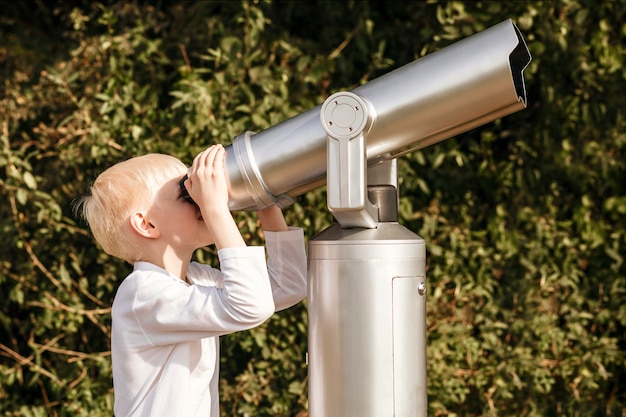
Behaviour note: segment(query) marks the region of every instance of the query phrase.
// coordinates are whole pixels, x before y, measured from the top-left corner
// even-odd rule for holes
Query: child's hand
[[[225,168],[225,160],[226,152],[222,145],[218,144],[210,147],[196,156],[188,174],[188,179],[185,184],[189,194],[199,207],[202,214],[203,221],[212,237],[213,242],[218,249],[233,247],[245,246],[245,243],[230,212],[228,205],[229,196]]]
[[[185,185],[191,198],[197,203],[203,213],[215,210],[221,210],[228,207],[228,189],[225,172],[224,163],[226,152],[222,145],[218,144],[210,147],[196,156],[190,169],[188,175],[188,180]]]

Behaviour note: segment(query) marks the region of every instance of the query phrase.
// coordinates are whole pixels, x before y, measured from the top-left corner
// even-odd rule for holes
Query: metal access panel
[[[336,224],[309,241],[309,284],[308,301],[309,325],[309,416],[316,417],[425,417],[427,408],[426,386],[425,271],[425,244],[423,239],[397,223],[380,223],[376,229],[343,229]]]

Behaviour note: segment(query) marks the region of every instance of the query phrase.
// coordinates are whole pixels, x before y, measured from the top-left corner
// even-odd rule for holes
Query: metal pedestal
[[[335,225],[322,232],[309,242],[309,283],[308,304],[309,326],[309,417],[424,417],[427,413],[426,378],[425,261],[425,244],[423,239],[397,223],[380,223],[376,229],[353,228],[349,230]]]

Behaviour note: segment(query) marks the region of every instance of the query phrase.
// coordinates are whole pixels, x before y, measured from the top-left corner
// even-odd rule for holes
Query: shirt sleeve
[[[130,274],[120,286],[114,303],[113,320],[117,321],[116,325],[128,327],[130,338],[134,329],[138,338],[147,340],[150,345],[174,344],[206,337],[217,336],[254,327],[268,319],[275,310],[265,259],[264,247],[225,248],[219,252],[223,288],[211,286],[189,285],[163,271],[137,271]]]
[[[265,236],[268,259],[268,268],[273,298],[277,311],[293,306],[306,297],[307,293],[307,263],[303,229],[290,227],[288,231],[278,232],[265,231]]]

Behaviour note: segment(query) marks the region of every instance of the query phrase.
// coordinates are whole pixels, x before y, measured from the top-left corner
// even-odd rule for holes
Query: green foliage
[[[626,127],[622,93],[626,88],[626,1],[572,0],[545,1],[306,2],[260,1],[144,2],[4,2],[0,16],[0,217],[0,416],[111,416],[113,399],[109,342],[111,301],[129,266],[104,254],[73,216],[71,203],[103,169],[124,158],[150,152],[172,153],[189,164],[198,151],[215,142],[227,144],[245,130],[261,131],[318,104],[338,89],[349,89],[510,17],[519,25],[534,58],[525,73],[530,108],[400,159],[400,221],[427,240],[428,253],[428,415],[616,416],[626,414],[626,398],[621,383],[626,377],[626,154]],[[307,411],[306,302],[277,315],[257,329],[222,338],[222,416],[305,416]],[[285,212],[290,224],[303,226],[308,237],[330,224],[323,188],[305,194]],[[252,213],[235,214],[249,243],[259,243],[257,220]],[[216,262],[212,250],[202,250],[196,255],[205,262]]]

